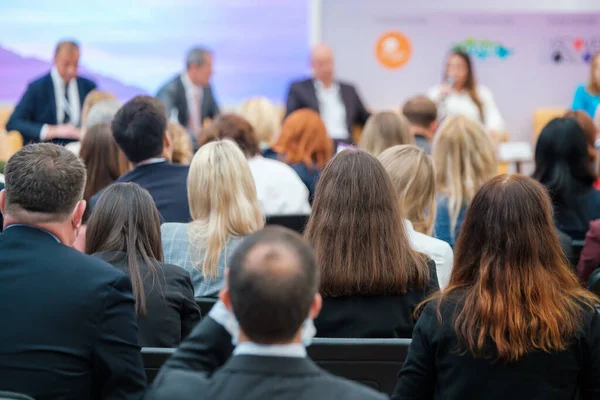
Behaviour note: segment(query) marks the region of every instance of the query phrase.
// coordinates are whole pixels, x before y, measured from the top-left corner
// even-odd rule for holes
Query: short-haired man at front
[[[114,139],[123,152],[134,167],[131,171],[118,178],[115,182],[132,182],[136,183],[149,192],[152,197],[161,216],[161,222],[176,222],[185,223],[191,221],[187,195],[187,178],[189,167],[184,165],[177,165],[167,161],[170,156],[165,153],[172,152],[172,145],[167,132],[167,123],[164,106],[159,100],[148,96],[137,96],[121,107],[113,119],[111,127]],[[90,208],[94,207],[102,191],[91,197]]]
[[[166,106],[167,115],[170,120],[176,120],[187,129],[194,140],[199,131],[205,118],[212,119],[219,114],[219,107],[215,99],[210,82],[212,75],[212,53],[206,49],[198,47],[190,49],[186,57],[186,71],[176,76],[159,89],[157,96]]]
[[[334,376],[322,370],[307,358],[305,344],[315,335],[312,321],[320,311],[322,300],[318,292],[319,276],[312,248],[297,234],[284,228],[269,227],[250,235],[237,247],[230,260],[226,287],[221,292],[220,301],[165,364],[147,395],[147,399],[156,400],[212,398],[217,399],[330,399],[385,399],[385,396],[359,384]],[[228,361],[232,349],[232,336],[237,345]]]
[[[18,130],[23,137],[25,143],[50,141],[59,144],[64,144],[80,139],[80,127],[81,111],[84,100],[88,93],[96,88],[96,84],[90,80],[77,76],[80,53],[79,46],[75,41],[62,41],[57,44],[54,55],[54,65],[49,73],[31,82],[26,91],[14,110],[6,125],[6,130]]]
[[[417,96],[408,100],[404,105],[402,111],[405,116],[411,124],[411,132],[414,136],[416,145],[424,150],[427,154],[431,154],[431,144],[438,126],[437,115],[437,108],[435,103],[426,96]]]
[[[349,142],[353,140],[351,134],[354,125],[364,125],[371,114],[365,107],[357,91],[353,85],[338,81],[335,76],[334,69],[334,55],[332,49],[328,46],[321,44],[314,47],[311,54],[311,65],[314,77],[307,79],[293,82],[289,89],[286,104],[286,116],[301,108],[310,108],[319,113],[326,126],[329,135],[333,140]]]
[[[0,194],[0,208],[4,217],[4,232],[0,237],[0,389],[26,394],[38,400],[51,399],[138,399],[142,397],[146,383],[138,342],[138,333],[130,278],[102,260],[81,253],[70,247],[76,238],[86,205],[82,198],[85,185],[86,171],[82,161],[67,149],[53,144],[33,144],[25,147],[12,156],[5,168],[5,189]]]

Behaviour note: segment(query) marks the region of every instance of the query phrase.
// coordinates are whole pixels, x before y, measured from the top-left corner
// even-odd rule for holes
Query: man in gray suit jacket
[[[312,322],[320,310],[322,300],[318,292],[320,280],[315,258],[311,248],[298,234],[281,227],[269,227],[248,236],[235,250],[230,260],[226,286],[220,294],[221,299],[165,364],[146,396],[146,400],[229,399],[284,399],[315,400],[319,399],[380,400],[388,397],[367,387],[329,374],[307,358],[305,346],[315,332]],[[230,359],[232,338],[237,344]]]
[[[186,60],[186,71],[176,76],[160,88],[156,96],[165,104],[168,120],[177,120],[195,138],[205,118],[213,118],[219,114],[219,108],[214,97],[210,82],[212,74],[212,54],[204,48],[193,48],[188,53]]]

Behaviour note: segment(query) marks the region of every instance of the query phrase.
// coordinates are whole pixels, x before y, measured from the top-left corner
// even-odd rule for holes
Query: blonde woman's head
[[[384,111],[372,115],[368,120],[363,130],[361,139],[359,143],[359,147],[376,157],[388,148],[396,145],[409,144],[414,144],[414,138],[411,133],[410,128],[410,124],[406,118],[401,114],[390,111]]]
[[[274,141],[279,131],[282,119],[282,112],[277,106],[265,97],[255,97],[247,100],[240,106],[239,114],[247,120],[252,126],[256,134],[259,141],[266,146]]]
[[[435,176],[435,170],[432,159],[421,149],[412,145],[398,145],[388,149],[379,155],[378,159],[382,164],[391,179],[394,189],[398,195],[401,211],[404,218],[411,221],[416,231],[429,235],[432,231],[435,218],[435,197],[436,193]]]
[[[482,124],[463,116],[451,116],[444,121],[434,139],[432,154],[436,171],[436,182],[439,192],[448,196],[451,221],[451,231],[454,231],[461,208],[469,204],[480,187],[487,181],[497,174],[497,166],[496,151],[493,143]]]
[[[92,107],[97,104],[103,101],[108,100],[116,100],[116,97],[110,93],[101,91],[94,89],[85,97],[82,108],[81,113],[81,126],[85,128],[89,125],[87,125],[87,117]]]
[[[193,221],[190,225],[189,232],[190,245],[197,249],[192,255],[192,261],[195,267],[203,272],[204,277],[216,277],[218,262],[222,252],[231,236],[243,236],[263,228],[264,220],[258,201],[255,184],[245,156],[238,146],[232,140],[218,140],[202,146],[194,156],[192,160],[188,177],[188,200]]]
[[[183,126],[178,123],[172,122],[168,122],[167,131],[171,144],[172,149],[171,160],[174,164],[182,164],[186,165],[190,164],[193,154],[193,146],[189,135]]]

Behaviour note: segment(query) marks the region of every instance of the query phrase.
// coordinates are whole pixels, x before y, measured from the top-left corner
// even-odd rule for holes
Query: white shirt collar
[[[322,81],[318,80],[319,79],[314,79],[314,85],[317,91],[323,91],[327,92],[332,91],[338,91],[339,89],[339,83],[335,81],[331,83],[333,84],[328,88],[326,88]]]
[[[196,91],[200,91],[202,90],[202,86],[195,85],[191,80],[187,72],[183,72],[181,75],[182,82],[184,86],[185,89],[190,90]]]
[[[301,344],[297,343],[281,345],[262,345],[251,342],[244,342],[237,345],[233,353],[235,355],[252,355],[263,356],[280,357],[301,358],[305,358],[307,355],[305,347]]]
[[[157,157],[155,158],[151,158],[140,162],[135,165],[136,167],[138,166],[142,166],[147,165],[160,163],[168,161],[167,160],[167,159],[163,157]]]
[[[64,87],[65,86],[65,82],[64,81],[58,72],[56,66],[53,66],[50,73],[51,75],[52,80],[56,83],[60,84]]]
[[[413,225],[411,221],[407,219],[404,219],[404,224],[407,231],[408,232],[410,233],[415,232],[414,226]]]

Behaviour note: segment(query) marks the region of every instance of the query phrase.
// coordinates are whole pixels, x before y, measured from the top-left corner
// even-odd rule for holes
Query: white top
[[[53,67],[50,73],[54,89],[57,116],[57,123],[62,124],[65,114],[68,113],[70,120],[69,125],[79,126],[81,109],[77,81],[76,77],[68,83],[68,88],[69,102],[67,102],[65,91],[65,83],[55,67]],[[43,141],[45,140],[48,128],[48,124],[44,124],[40,132],[40,140]]]
[[[315,80],[314,83],[317,98],[319,105],[320,115],[327,129],[329,136],[333,139],[348,139],[349,135],[346,117],[346,110],[341,95],[340,87],[338,83],[334,83],[327,89],[320,80]]]
[[[437,85],[428,91],[428,97],[437,103],[439,116],[441,118],[452,115],[462,115],[481,122],[479,110],[471,98],[467,91],[453,91],[445,97],[440,94],[442,85]],[[484,124],[487,129],[496,132],[503,132],[505,128],[504,122],[495,102],[491,91],[486,87],[482,85],[478,85],[476,89],[483,106]]]
[[[312,211],[308,201],[309,193],[307,188],[294,170],[289,166],[282,162],[257,155],[247,160],[254,179],[257,190],[258,199],[262,210],[265,216],[286,215],[308,215]]]
[[[263,345],[250,342],[244,342],[237,345],[233,352],[233,355],[254,355],[261,356],[282,357],[301,358],[305,358],[307,354],[304,346],[298,343],[279,345]]]
[[[186,71],[181,76],[181,77],[185,92],[189,118],[192,126],[186,126],[190,129],[196,131],[202,127],[202,122],[201,107],[203,95],[203,88],[194,84],[190,79]]]
[[[404,222],[409,240],[414,250],[425,254],[435,262],[440,289],[444,289],[448,285],[453,265],[453,250],[447,242],[428,236],[415,230],[411,221],[405,219]]]

